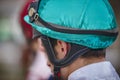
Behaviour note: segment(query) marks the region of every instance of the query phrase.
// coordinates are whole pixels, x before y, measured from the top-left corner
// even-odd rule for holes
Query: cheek
[[[54,68],[53,64],[49,61],[48,57],[46,52],[40,51],[41,57],[41,63],[45,62],[43,63],[45,64],[40,64],[43,66],[44,65],[51,70],[49,71],[52,72],[53,72]]]
[[[54,73],[54,66],[48,59],[47,64],[51,70],[52,73]]]
[[[44,47],[42,42],[41,39],[38,39],[39,44],[38,42],[39,46],[39,50],[42,51],[45,56],[47,61],[46,60],[46,65],[50,68],[52,73],[53,73],[54,69],[54,67],[52,63],[50,62],[45,48]]]
[[[47,66],[51,69],[52,74],[54,70],[54,66],[50,61],[46,52],[45,50],[44,53],[44,54],[46,58],[46,62]]]

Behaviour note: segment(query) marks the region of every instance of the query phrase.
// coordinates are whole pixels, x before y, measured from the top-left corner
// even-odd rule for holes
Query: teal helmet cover
[[[38,9],[38,13],[41,18],[47,22],[53,23],[61,26],[78,29],[85,30],[112,30],[116,28],[117,26],[116,20],[112,8],[109,3],[108,0],[72,0],[41,0],[40,5]],[[37,30],[41,33],[47,36],[57,39],[72,43],[78,44],[89,47],[90,48],[95,49],[106,48],[108,47],[115,41],[116,37],[117,36],[106,36],[100,35],[82,34],[74,34],[64,33],[58,32],[42,26],[40,26],[34,23],[31,23],[29,20],[29,16],[25,16],[25,21],[32,25],[33,28]]]

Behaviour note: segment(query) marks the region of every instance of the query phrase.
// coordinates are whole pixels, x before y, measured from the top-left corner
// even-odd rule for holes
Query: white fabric
[[[102,62],[101,62],[88,65],[79,69],[75,71],[69,75],[68,80],[120,80],[119,76],[118,75],[110,62],[106,61]]]

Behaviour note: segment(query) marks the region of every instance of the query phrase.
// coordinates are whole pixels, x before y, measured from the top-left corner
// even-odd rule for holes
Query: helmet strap
[[[61,79],[60,69],[61,68],[54,65],[54,80],[61,80],[60,77]]]

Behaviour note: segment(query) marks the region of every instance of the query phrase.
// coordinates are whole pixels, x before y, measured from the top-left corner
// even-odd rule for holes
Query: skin
[[[97,58],[99,57],[95,58],[97,57],[83,58],[81,57],[77,59],[71,64],[70,65],[63,68],[62,67],[60,71],[61,75],[61,80],[67,80],[69,75],[74,71],[80,68],[90,64],[99,62],[104,61],[105,61],[105,57],[101,57]],[[66,56],[67,52],[70,48],[70,45],[67,43],[63,41],[59,40],[57,40],[57,45],[54,47],[56,54],[57,59],[62,59]],[[48,60],[47,64],[51,69],[52,73],[54,69],[54,65]]]

